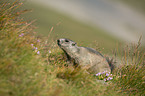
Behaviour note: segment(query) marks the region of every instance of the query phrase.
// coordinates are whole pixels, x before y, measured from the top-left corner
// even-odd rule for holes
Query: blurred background
[[[37,31],[39,35],[47,36],[49,36],[51,31],[51,37],[48,38],[69,38],[77,42],[82,45],[87,46],[93,47],[95,46],[99,46],[99,47],[111,49],[123,43],[121,42],[132,43],[137,43],[141,35],[142,37],[142,45],[145,45],[145,6],[144,8],[145,1],[141,0],[140,1],[132,0],[79,0],[27,0],[24,4],[24,8],[33,10],[32,13],[25,14],[25,19],[30,20],[30,21],[36,19],[35,25],[38,27],[35,31]]]

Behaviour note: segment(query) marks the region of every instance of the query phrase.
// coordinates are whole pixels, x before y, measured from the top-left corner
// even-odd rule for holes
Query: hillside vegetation
[[[66,67],[67,63],[65,61],[64,54],[49,37],[41,37],[35,35],[33,23],[35,21],[28,22],[19,16],[28,10],[16,10],[23,4],[15,0],[13,3],[9,2],[4,3],[0,3],[0,96],[97,96],[95,95],[102,96],[121,96],[126,94],[133,95],[145,95],[145,82],[144,84],[145,78],[144,76],[145,72],[145,51],[139,47],[140,43],[138,45],[130,46],[126,46],[122,52],[122,63],[119,67],[114,70],[112,74],[113,80],[107,82],[103,81],[101,75],[98,79],[96,76],[88,74],[82,69],[78,68],[74,69],[73,67]]]

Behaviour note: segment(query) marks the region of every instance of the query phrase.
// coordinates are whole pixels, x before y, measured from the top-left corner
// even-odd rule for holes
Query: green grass
[[[18,11],[17,13],[15,8],[21,5],[17,2],[13,3],[15,4],[10,4],[10,5],[6,3],[2,5],[1,4],[0,14],[1,12],[0,19],[1,24],[0,27],[0,81],[0,95],[3,96],[10,96],[8,95],[15,96],[78,96],[97,95],[102,95],[117,94],[117,92],[115,93],[112,89],[108,92],[106,92],[107,88],[107,86],[102,84],[99,84],[93,76],[87,74],[82,71],[74,71],[70,68],[63,67],[64,61],[59,51],[57,52],[53,52],[53,54],[49,54],[48,49],[52,47],[50,47],[45,51],[43,46],[51,43],[43,43],[43,40],[40,40],[40,42],[38,42],[38,38],[34,37],[33,30],[32,32],[33,27],[29,23],[25,22],[19,18],[19,13]],[[33,50],[35,45],[38,49]],[[37,54],[38,50],[40,51],[40,54]],[[31,45],[34,44],[33,46]],[[56,58],[57,60],[54,59]]]
[[[55,46],[55,42],[47,38],[38,38],[38,36],[35,37],[34,31],[34,27],[31,23],[33,22],[26,22],[20,18],[21,12],[18,12],[15,8],[22,5],[20,3],[16,2],[12,4],[6,4],[8,3],[2,4],[1,2],[0,9],[0,67],[0,96],[59,96],[111,96],[134,95],[144,95],[144,85],[145,77],[144,79],[145,69],[145,51],[138,46],[130,47],[125,48],[122,53],[122,65],[118,69],[114,70],[114,80],[104,84],[97,81],[97,78],[87,73],[83,70],[78,68],[76,70],[72,67],[67,67],[66,64],[63,52]],[[40,54],[37,52],[40,51]],[[36,47],[38,48],[36,51]]]

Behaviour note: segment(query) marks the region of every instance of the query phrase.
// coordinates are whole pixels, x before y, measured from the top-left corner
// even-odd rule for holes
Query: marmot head
[[[62,49],[67,52],[73,52],[77,51],[77,46],[75,42],[69,39],[63,38],[59,39],[57,41],[58,46]]]

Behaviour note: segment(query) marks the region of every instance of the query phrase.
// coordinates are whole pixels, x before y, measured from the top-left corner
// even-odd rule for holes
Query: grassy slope
[[[19,18],[20,12],[15,12],[15,8],[22,4],[17,3],[13,4],[9,4],[11,5],[3,4],[5,5],[0,5],[0,40],[0,96],[55,96],[88,96],[88,93],[90,96],[101,95],[109,95],[107,96],[113,95],[117,95],[118,93],[113,90],[109,90],[107,89],[107,85],[99,84],[101,83],[96,82],[96,78],[83,72],[84,71],[73,71],[72,68],[68,68],[62,65],[66,64],[65,63],[59,50],[57,53],[56,50],[50,54],[48,50],[44,51],[44,45],[46,45],[47,44],[43,42],[43,40],[38,41],[38,38],[35,37],[32,30],[33,28],[26,22],[20,22],[23,21]],[[37,52],[40,51],[40,54]],[[38,49],[35,48],[37,47]]]
[[[62,52],[58,49],[53,50],[49,45],[53,43],[48,39],[40,39],[40,42],[36,41],[39,40],[31,33],[34,32],[30,29],[34,29],[26,22],[20,22],[18,18],[19,13],[16,14],[14,10],[12,12],[10,7],[0,7],[0,22],[0,62],[0,96],[58,96],[97,96],[95,95],[104,96],[121,96],[125,94],[121,94],[126,92],[130,95],[141,95],[145,94],[144,83],[145,78],[144,77],[145,69],[144,65],[145,61],[145,55],[141,48],[138,51],[138,46],[132,47],[127,46],[127,47],[122,53],[122,64],[125,64],[119,67],[119,69],[114,72],[114,78],[113,82],[110,82],[109,86],[101,83],[97,82],[95,77],[87,74],[82,70],[73,70],[73,68],[64,66],[66,63],[63,57]],[[38,50],[40,51],[40,54],[37,54]],[[34,50],[34,46],[38,48]],[[9,11],[4,11],[9,8]],[[53,51],[50,54],[49,50]],[[21,36],[23,32],[24,36]],[[113,90],[117,88],[117,91]],[[123,92],[119,94],[118,92]],[[30,44],[34,44],[33,46]],[[47,46],[47,48],[44,47]]]

